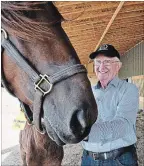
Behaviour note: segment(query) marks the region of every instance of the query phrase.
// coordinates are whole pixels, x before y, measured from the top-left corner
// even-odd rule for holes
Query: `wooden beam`
[[[94,51],[97,50],[97,49],[99,46],[101,42],[105,36],[113,22],[116,17],[118,13],[122,7],[124,3],[124,1],[121,1],[118,6],[113,15],[106,28],[99,41],[97,45],[98,46],[96,46]]]
[[[143,79],[144,79],[144,75],[141,75],[137,76],[132,76],[132,80]]]

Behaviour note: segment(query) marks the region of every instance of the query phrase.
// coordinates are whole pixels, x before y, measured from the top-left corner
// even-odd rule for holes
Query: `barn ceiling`
[[[121,55],[124,55],[126,51],[127,51],[141,41],[144,40],[144,1],[127,1],[123,2],[117,1],[102,1],[104,2],[96,1],[69,1],[61,2],[63,1],[58,1],[54,3],[64,18],[66,20],[62,24],[63,27],[68,36],[83,64],[87,64],[89,60],[88,56],[91,52],[95,51],[98,46],[102,44],[110,44],[114,45]]]

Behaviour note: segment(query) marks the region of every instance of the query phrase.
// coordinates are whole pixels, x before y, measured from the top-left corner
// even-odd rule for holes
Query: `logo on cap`
[[[108,45],[104,44],[106,45],[102,45],[98,50],[99,51],[104,50],[108,50]]]

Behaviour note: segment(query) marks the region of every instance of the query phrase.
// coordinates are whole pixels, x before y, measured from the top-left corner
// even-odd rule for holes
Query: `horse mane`
[[[37,39],[43,40],[43,38],[49,38],[52,33],[49,28],[57,23],[61,23],[63,20],[63,18],[56,8],[52,2],[40,1],[15,1],[2,1],[1,4],[1,18],[2,28],[4,28],[9,34],[14,35],[24,40],[28,40]],[[47,4],[48,5],[53,5],[55,9],[56,16],[54,20],[47,22],[49,21],[44,21],[36,19],[36,11],[38,12],[43,11],[47,12],[48,15],[49,13]]]

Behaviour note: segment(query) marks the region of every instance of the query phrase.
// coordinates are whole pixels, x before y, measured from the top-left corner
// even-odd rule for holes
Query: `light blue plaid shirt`
[[[139,96],[138,89],[134,84],[126,82],[125,80],[121,80],[117,77],[116,77],[107,85],[106,89],[102,89],[99,83],[96,86],[92,87],[93,92],[97,103],[98,109],[98,118],[94,125],[92,126],[91,131],[88,137],[88,141],[83,141],[81,142],[84,149],[94,152],[105,152],[109,151],[130,145],[136,143],[137,140],[136,135],[136,128],[135,128],[137,112],[139,107]]]

